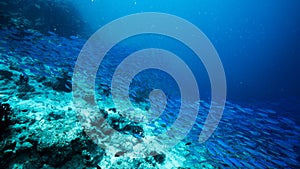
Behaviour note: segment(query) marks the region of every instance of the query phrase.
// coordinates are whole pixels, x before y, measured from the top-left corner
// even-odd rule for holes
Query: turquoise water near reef
[[[146,34],[131,37],[122,41],[113,47],[105,56],[98,70],[95,82],[95,100],[109,125],[122,134],[132,138],[143,139],[163,133],[170,129],[175,122],[182,104],[180,88],[172,76],[160,70],[150,69],[138,73],[131,82],[128,93],[134,111],[147,111],[151,106],[148,94],[154,89],[161,89],[167,97],[166,107],[160,116],[150,123],[129,121],[120,109],[114,110],[115,106],[112,101],[111,82],[118,65],[130,54],[145,48],[161,48],[171,51],[180,57],[194,73],[199,87],[200,99],[200,107],[195,121],[187,136],[171,150],[165,150],[162,156],[153,156],[154,162],[150,162],[148,158],[138,163],[116,154],[110,155],[108,150],[104,153],[82,162],[78,160],[77,168],[83,167],[92,168],[220,168],[297,168],[300,164],[300,117],[299,113],[300,105],[298,72],[299,54],[297,47],[300,32],[298,10],[300,6],[298,1],[285,2],[281,1],[249,3],[233,1],[224,2],[210,1],[193,1],[189,3],[182,1],[149,2],[127,1],[33,1],[0,2],[1,25],[0,34],[0,102],[10,104],[11,112],[1,107],[1,121],[5,127],[1,132],[1,158],[4,159],[0,166],[7,168],[23,167],[34,168],[30,161],[40,164],[38,168],[66,168],[72,158],[79,154],[81,159],[86,157],[83,152],[88,151],[90,147],[72,153],[57,165],[53,164],[50,151],[43,154],[39,152],[39,141],[27,141],[33,146],[24,150],[19,149],[25,140],[34,140],[30,134],[24,140],[20,136],[32,130],[30,126],[43,126],[40,121],[46,121],[64,124],[68,119],[67,112],[76,109],[68,104],[72,102],[73,73],[76,62],[81,50],[88,39],[97,29],[118,18],[129,14],[145,12],[160,12],[172,14],[187,20],[202,30],[217,50],[226,75],[227,89],[227,98],[223,114],[218,126],[210,138],[205,143],[199,143],[198,139],[211,105],[211,85],[204,65],[187,46],[171,38],[162,35]],[[30,106],[37,107],[44,103],[48,110],[44,112],[30,110]],[[120,159],[121,162],[106,163],[106,159]],[[4,124],[6,112],[9,116],[9,125]],[[61,130],[70,131],[69,126],[65,125]],[[57,102],[48,105],[48,100]],[[27,126],[22,129],[17,127],[22,125]],[[37,157],[45,157],[40,162]],[[64,109],[65,104],[72,108]],[[88,103],[89,98],[84,98]],[[27,110],[31,115],[26,115]]]

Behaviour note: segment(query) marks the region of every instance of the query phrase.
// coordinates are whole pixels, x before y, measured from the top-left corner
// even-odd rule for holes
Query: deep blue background
[[[129,14],[141,12],[163,12],[173,14],[183,18],[191,22],[199,27],[204,32],[214,45],[219,54],[224,66],[227,78],[228,90],[228,98],[232,100],[244,101],[255,100],[266,100],[290,97],[300,98],[299,86],[300,86],[299,66],[300,62],[300,53],[299,49],[300,45],[300,1],[296,0],[283,1],[285,0],[248,1],[230,0],[221,2],[216,0],[204,1],[205,0],[176,1],[172,0],[156,1],[130,1],[108,0],[94,0],[94,2],[90,1],[74,1],[75,5],[82,16],[91,27],[89,34],[91,34],[104,25],[115,19]]]

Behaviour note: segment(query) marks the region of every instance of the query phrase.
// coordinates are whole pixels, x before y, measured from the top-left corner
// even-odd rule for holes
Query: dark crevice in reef
[[[5,80],[3,79],[11,80],[13,75],[14,74],[9,71],[5,70],[0,70],[0,80]]]
[[[5,103],[0,103],[0,137],[1,137],[0,141],[2,141],[5,133],[6,135],[10,132],[7,131],[10,124],[11,123],[10,119],[9,115],[10,117],[11,108],[9,104]]]
[[[54,77],[48,79],[46,78],[41,78],[37,80],[40,81],[45,81],[42,84],[48,87],[50,87],[54,90],[60,92],[66,92],[68,93],[72,91],[72,89],[71,76],[67,73],[69,72],[63,72],[60,76]]]
[[[156,154],[145,158],[145,161],[153,165],[154,166],[156,166],[157,162],[159,164],[161,164],[165,161],[166,155],[164,154],[158,154],[154,153],[152,154]]]
[[[32,29],[37,30],[43,33],[47,33],[48,31],[53,32],[62,36],[83,35],[82,32],[87,28],[87,24],[82,20],[79,13],[72,4],[71,1],[45,0],[34,0],[36,1],[28,0],[15,0],[13,1],[8,1],[0,2],[0,27],[4,28],[9,27],[13,27],[19,29]]]
[[[35,88],[27,82],[29,82],[29,77],[25,74],[20,74],[19,79],[16,83],[16,84],[18,87],[17,91],[19,92],[17,96],[22,99],[29,99],[31,96],[34,91],[35,93]]]
[[[136,122],[132,122],[128,119],[127,118],[122,116],[116,109],[117,108],[110,108],[107,110],[113,112],[111,113],[110,113],[103,109],[100,110],[100,112],[106,120],[111,127],[116,130],[122,133],[126,134],[131,135],[136,138],[140,138],[145,137],[143,128],[137,123]]]

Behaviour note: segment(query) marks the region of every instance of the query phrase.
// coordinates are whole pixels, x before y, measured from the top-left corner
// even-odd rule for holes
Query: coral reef
[[[19,92],[18,97],[22,99],[29,99],[32,95],[32,94],[35,90],[35,88],[27,82],[29,82],[29,77],[25,74],[20,74],[19,79],[16,83],[18,86],[18,87],[17,91]]]
[[[69,1],[64,1],[54,0],[56,1],[48,0],[38,0],[34,1],[28,0],[16,0],[14,1],[5,1],[0,3],[0,11],[1,19],[0,21],[1,27],[8,26],[15,27],[19,29],[33,29],[38,30],[44,33],[50,31],[54,32],[63,36],[68,36],[73,35],[80,34],[82,29],[89,26],[81,26],[86,24],[84,22],[80,17],[78,12]]]
[[[4,70],[0,70],[0,80],[7,79],[7,80],[11,80],[12,79],[13,73],[9,72],[11,71]]]
[[[63,72],[72,72],[75,63],[74,58],[84,43],[78,39],[73,39],[57,36],[56,34],[46,35],[34,30],[0,29],[1,38],[0,43],[0,67],[0,104],[1,129],[0,152],[0,168],[10,168],[14,169],[25,168],[59,169],[74,168],[96,169],[111,168],[136,168],[143,169],[166,168],[170,169],[199,168],[297,168],[299,164],[299,142],[300,128],[294,120],[288,116],[288,112],[295,113],[291,110],[287,111],[283,110],[276,111],[265,108],[258,108],[257,103],[250,107],[242,106],[235,103],[227,102],[222,119],[214,133],[207,142],[200,144],[198,140],[211,105],[204,101],[200,101],[201,107],[195,122],[188,135],[171,149],[162,149],[161,152],[147,151],[147,157],[134,158],[119,150],[112,152],[106,147],[101,147],[96,144],[84,132],[82,125],[77,117],[78,113],[73,102],[73,96],[71,92],[71,76]],[[96,84],[95,98],[90,96],[83,96],[79,99],[84,106],[92,101],[96,101],[99,107],[95,112],[95,117],[87,117],[91,119],[96,119],[101,115],[111,127],[128,138],[140,141],[167,131],[176,119],[180,105],[180,101],[171,99],[164,113],[148,124],[142,121],[136,122],[128,118],[129,111],[138,116],[147,110],[147,100],[148,92],[144,93],[140,90],[133,90],[131,101],[136,102],[131,110],[122,110],[112,103],[111,98],[110,84],[106,83],[110,74],[104,71],[104,76],[99,78],[101,82]],[[113,139],[106,133],[103,140],[114,141],[118,144],[123,144],[124,140]],[[288,100],[279,105],[300,105]],[[111,63],[104,62],[103,67],[110,71]],[[159,144],[146,143],[148,149],[153,148]],[[122,50],[115,55],[122,56]],[[92,124],[100,121],[90,120]],[[185,130],[179,126],[178,130]],[[272,102],[267,105],[276,104]]]

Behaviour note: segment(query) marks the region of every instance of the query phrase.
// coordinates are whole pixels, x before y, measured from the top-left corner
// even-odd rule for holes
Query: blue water
[[[187,46],[171,38],[164,36],[146,34],[132,37],[122,41],[109,51],[98,71],[96,90],[100,90],[100,95],[104,95],[104,89],[109,88],[114,71],[120,62],[133,52],[146,48],[162,48],[173,52],[186,62],[195,75],[198,83],[202,102],[196,121],[187,137],[182,141],[190,145],[189,154],[185,156],[187,167],[198,168],[203,163],[209,163],[215,168],[298,168],[300,161],[299,155],[300,149],[300,90],[299,69],[300,59],[299,47],[300,41],[300,17],[299,12],[300,2],[296,0],[286,1],[244,1],[230,0],[225,2],[213,1],[143,1],[135,1],[99,0],[89,1],[78,0],[66,3],[74,9],[82,25],[71,31],[61,23],[56,25],[45,21],[42,27],[34,26],[24,28],[9,24],[3,24],[0,29],[1,69],[8,65],[19,67],[19,72],[38,78],[43,76],[48,77],[62,77],[66,71],[70,82],[77,57],[86,41],[96,30],[117,18],[134,13],[149,12],[160,12],[172,14],[185,19],[198,27],[209,39],[217,51],[224,67],[227,85],[227,100],[223,115],[218,127],[209,140],[201,145],[198,141],[198,137],[203,126],[209,109],[211,98],[211,92],[209,78],[203,64]],[[148,70],[139,73],[132,82],[129,93],[131,100],[137,108],[141,102],[147,104],[140,109],[148,109],[150,105],[147,97],[152,89],[159,88],[163,90],[168,97],[167,107],[163,114],[155,121],[165,125],[167,129],[172,126],[177,116],[180,105],[180,94],[178,86],[172,77],[158,70]],[[157,128],[151,131],[156,135],[164,131]],[[100,97],[105,100],[112,99],[109,91],[106,96]],[[23,60],[35,60],[31,66]],[[204,156],[206,160],[202,162],[198,156]],[[59,20],[62,14],[58,13],[55,20]],[[11,11],[17,10],[12,7]],[[70,23],[76,25],[75,21]]]
[[[299,95],[299,80],[296,78],[299,71],[298,62],[299,64],[299,52],[297,49],[299,42],[299,22],[300,18],[298,14],[299,2],[295,0],[286,2],[278,0],[270,2],[253,1],[245,2],[233,0],[222,2],[214,1],[173,1],[169,0],[164,2],[140,1],[129,1],[123,2],[113,1],[75,2],[81,4],[79,8],[83,16],[88,22],[92,30],[95,30],[107,23],[122,16],[134,13],[143,12],[161,12],[173,14],[188,20],[200,28],[205,33],[215,46],[223,63],[228,81],[229,97],[241,100],[251,98],[268,99]]]

